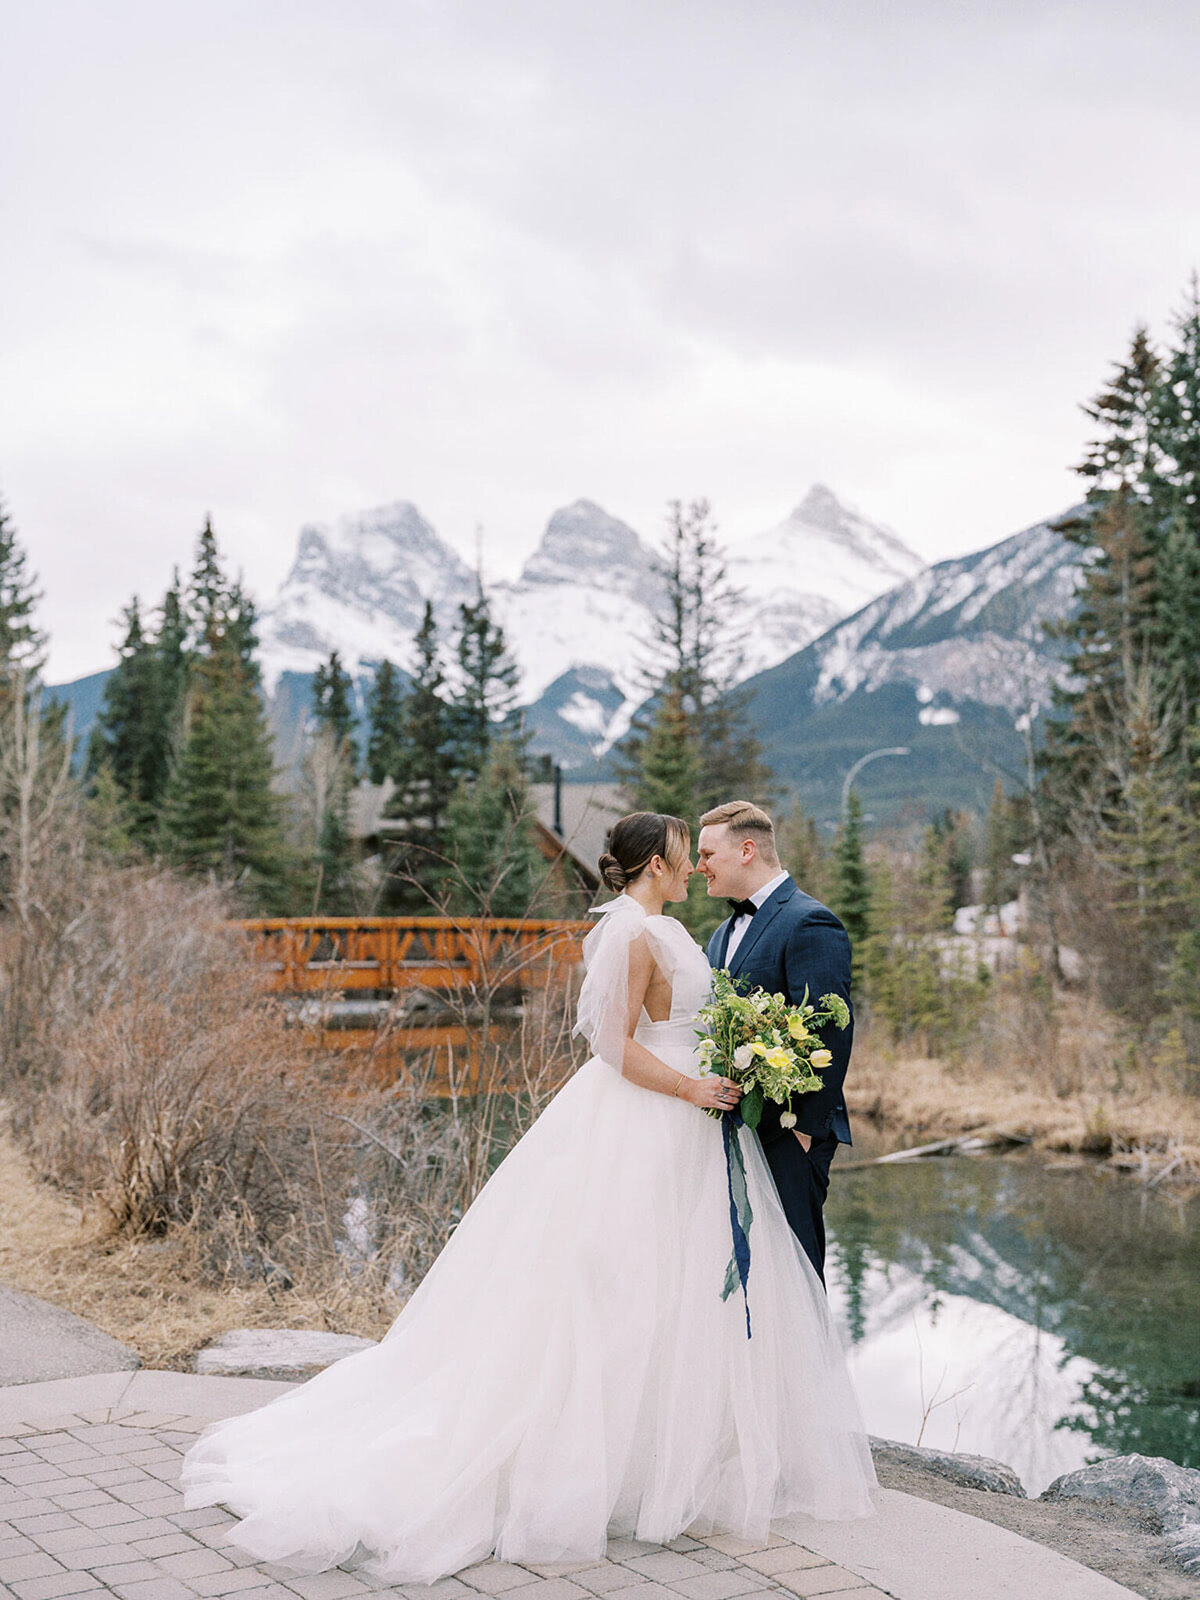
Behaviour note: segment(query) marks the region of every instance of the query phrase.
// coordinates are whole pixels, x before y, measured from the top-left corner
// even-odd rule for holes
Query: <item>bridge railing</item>
[[[363,991],[393,992],[407,988],[451,989],[510,984],[537,989],[564,977],[581,958],[580,946],[594,922],[523,919],[413,917],[311,917],[246,919],[234,924],[248,935],[254,958],[263,966],[271,992],[294,994]]]

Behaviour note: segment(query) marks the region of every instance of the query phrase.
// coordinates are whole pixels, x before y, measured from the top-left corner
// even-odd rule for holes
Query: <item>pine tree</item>
[[[700,762],[692,728],[682,706],[679,691],[669,690],[654,713],[642,747],[634,794],[636,809],[678,816],[691,823],[699,814],[698,793],[700,777]]]
[[[313,731],[306,759],[306,781],[315,809],[317,884],[313,902],[314,910],[333,915],[352,914],[357,908],[357,854],[354,843],[351,818],[356,769],[356,753],[353,739],[356,720],[352,704],[353,684],[336,651],[315,672],[313,687]]]
[[[203,649],[215,620],[220,616],[222,632],[227,632],[231,613],[229,585],[221,566],[217,544],[210,517],[206,517],[203,529],[198,537],[192,572],[187,591],[186,610],[190,641],[194,649]]]
[[[157,806],[162,790],[160,737],[161,686],[155,642],[145,632],[136,596],[123,613],[125,630],[116,665],[106,681],[102,705],[89,742],[86,772],[93,781],[106,769],[125,806],[130,831],[137,839],[150,840],[157,826]]]
[[[861,803],[856,790],[852,788],[839,826],[833,853],[833,879],[831,907],[846,927],[853,948],[866,940],[871,924],[871,886],[863,848]]]
[[[257,658],[258,640],[256,607],[239,579],[228,586],[224,602],[224,626],[245,668],[257,684],[261,682],[261,673]]]
[[[187,644],[187,622],[178,570],[176,570],[161,603],[156,638],[156,653],[165,741],[164,762],[169,767],[170,746],[176,731],[186,691],[190,659]]]
[[[200,654],[192,665],[186,700],[182,744],[163,799],[161,836],[164,853],[185,870],[212,874],[223,881],[244,883],[254,900],[264,904],[276,896],[284,864],[279,797],[272,790],[273,765],[271,741],[257,685],[242,659],[236,635],[224,627],[219,612],[210,619]]]
[[[405,742],[405,698],[395,667],[385,658],[377,669],[368,698],[368,740],[366,756],[366,773],[371,784],[382,785],[387,778],[398,779]],[[431,616],[431,609],[427,606],[427,615]]]
[[[500,735],[519,748],[521,741],[515,715],[519,670],[509,654],[502,628],[492,617],[489,603],[482,589],[475,603],[464,603],[459,607],[460,627],[456,645],[458,682],[450,698],[454,765],[457,778],[470,780],[478,776],[486,763],[493,739]]]
[[[36,679],[44,662],[45,636],[33,620],[38,598],[35,581],[27,569],[27,556],[20,543],[12,520],[0,501],[0,697],[19,673],[27,684]]]
[[[396,759],[396,785],[384,814],[402,825],[388,832],[392,847],[385,900],[391,910],[427,910],[431,900],[436,900],[445,876],[447,809],[456,787],[452,711],[444,696],[445,681],[433,608],[427,601],[422,623],[415,640],[416,657],[409,692],[404,704],[400,746]]]
[[[799,887],[819,900],[825,900],[829,894],[829,855],[815,819],[806,813],[798,799],[777,828],[780,859],[785,864]]]
[[[1156,641],[1172,683],[1178,686],[1183,698],[1184,727],[1190,726],[1191,708],[1200,705],[1200,278],[1193,274],[1184,306],[1174,319],[1174,339],[1156,395],[1154,427],[1166,465],[1156,481],[1156,500],[1159,506]]]
[[[1018,867],[1012,858],[1028,848],[1030,840],[1029,800],[1027,795],[1011,795],[1006,791],[1002,780],[997,778],[990,807],[985,820],[982,864],[984,873],[983,902],[985,907],[995,911],[1015,898],[1019,887]]]
[[[660,705],[671,704],[672,739],[678,741],[686,731],[696,766],[695,793],[687,820],[734,796],[767,800],[771,776],[747,715],[747,702],[737,683],[742,664],[744,598],[732,583],[707,501],[699,500],[687,506],[672,501],[658,564],[665,598],[649,643],[654,663],[645,683],[650,696],[648,711],[637,718],[618,754],[618,771],[626,788],[635,795],[642,792],[641,770],[647,758],[649,742],[658,725]]]
[[[1051,723],[1043,766],[1062,807],[1069,809],[1074,795],[1089,784],[1106,782],[1095,755],[1100,740],[1113,723],[1125,674],[1153,648],[1158,600],[1155,561],[1155,498],[1161,494],[1162,453],[1155,440],[1154,423],[1162,368],[1143,327],[1136,330],[1127,362],[1118,367],[1111,384],[1084,410],[1101,428],[1077,470],[1089,485],[1087,514],[1063,526],[1065,536],[1088,551],[1076,616],[1054,630],[1066,642],[1072,685],[1055,696],[1066,716]]]
[[[477,780],[462,779],[449,805],[446,890],[449,908],[460,914],[495,917],[524,917],[546,872],[531,831],[532,812],[519,749],[503,737],[495,741]]]
[[[338,748],[343,752],[352,777],[357,768],[354,738],[357,720],[353,706],[353,680],[341,663],[338,651],[333,651],[327,663],[320,664],[314,676],[313,693],[313,709],[316,723],[330,731]]]

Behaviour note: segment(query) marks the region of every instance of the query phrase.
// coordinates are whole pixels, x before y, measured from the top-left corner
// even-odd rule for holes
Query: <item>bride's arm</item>
[[[631,942],[625,1042],[621,1070],[625,1078],[641,1087],[686,1101],[700,1108],[733,1109],[743,1092],[735,1082],[713,1075],[697,1080],[667,1065],[633,1037],[656,966],[646,938],[642,936]]]

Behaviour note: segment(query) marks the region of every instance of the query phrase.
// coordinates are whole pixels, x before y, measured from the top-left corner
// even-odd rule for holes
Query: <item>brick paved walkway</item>
[[[775,1536],[761,1549],[729,1537],[681,1538],[666,1548],[625,1540],[613,1540],[603,1563],[560,1567],[520,1566],[488,1561],[432,1586],[393,1586],[341,1569],[307,1577],[255,1561],[225,1546],[225,1533],[234,1520],[217,1508],[187,1511],[177,1486],[182,1455],[209,1420],[117,1408],[0,1425],[0,1596],[39,1600],[97,1593],[118,1595],[121,1600],[176,1600],[244,1594],[256,1600],[337,1600],[368,1593],[402,1595],[409,1600],[458,1600],[483,1595],[519,1600],[739,1600],[775,1592],[784,1600],[837,1594],[843,1600],[878,1600],[885,1592],[821,1555]]]

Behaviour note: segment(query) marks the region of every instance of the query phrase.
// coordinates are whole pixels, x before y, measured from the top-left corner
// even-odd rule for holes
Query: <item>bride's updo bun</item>
[[[598,868],[602,880],[607,887],[615,891],[620,891],[625,887],[627,880],[626,870],[612,854],[606,852],[599,857]]]
[[[658,813],[636,812],[619,819],[610,830],[607,841],[609,849],[599,858],[598,869],[603,882],[611,890],[619,892],[636,879],[656,855],[672,863],[689,850],[690,833],[686,823],[678,817]]]

